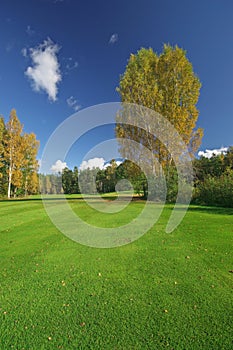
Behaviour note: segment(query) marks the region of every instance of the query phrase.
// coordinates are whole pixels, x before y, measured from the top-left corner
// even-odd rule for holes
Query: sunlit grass
[[[94,349],[212,349],[231,349],[232,345],[232,268],[233,209],[197,207],[191,206],[182,223],[172,234],[165,234],[166,224],[173,206],[166,206],[160,219],[151,230],[138,240],[122,247],[109,249],[99,249],[83,246],[68,239],[53,226],[44,209],[39,197],[26,201],[4,201],[0,203],[0,254],[1,258],[0,277],[0,349]],[[96,222],[101,226],[108,226],[107,217],[89,207],[81,200],[71,195],[69,202],[73,211],[92,223]],[[127,207],[120,221],[129,220],[142,210],[145,202],[135,201]]]

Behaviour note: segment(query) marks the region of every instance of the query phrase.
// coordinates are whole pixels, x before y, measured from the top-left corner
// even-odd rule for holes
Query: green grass
[[[151,230],[138,240],[122,247],[109,249],[100,249],[83,246],[68,239],[53,226],[47,215],[39,198],[28,200],[4,201],[0,203],[0,335],[0,350],[15,349],[19,350],[62,349],[68,350],[93,349],[125,350],[132,349],[183,349],[187,350],[204,349],[232,349],[232,287],[233,273],[229,272],[233,269],[232,252],[233,224],[233,209],[228,209],[191,206],[180,226],[171,234],[165,234],[166,224],[173,206],[166,206],[160,219]],[[86,220],[104,226],[108,224],[106,217],[86,206],[83,201],[70,197],[69,203],[74,210]],[[122,220],[127,220],[143,208],[143,201],[135,201],[121,215]],[[110,216],[114,222],[114,215]]]

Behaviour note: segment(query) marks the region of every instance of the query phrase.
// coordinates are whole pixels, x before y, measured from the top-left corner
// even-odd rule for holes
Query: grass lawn
[[[165,227],[173,207],[166,206],[159,220],[151,230],[138,240],[128,245],[110,249],[100,249],[83,246],[68,239],[55,228],[48,217],[39,198],[28,200],[4,201],[0,202],[0,336],[0,350],[75,349],[111,350],[150,349],[183,349],[187,350],[204,349],[218,350],[232,349],[233,277],[232,243],[233,233],[233,209],[213,208],[191,206],[180,226],[171,234],[165,234]],[[69,203],[74,210],[87,221],[105,226],[110,215],[103,215],[86,206],[83,201],[70,197]],[[134,201],[125,209],[122,218],[128,219],[143,208],[143,201]],[[112,222],[118,214],[111,214]]]

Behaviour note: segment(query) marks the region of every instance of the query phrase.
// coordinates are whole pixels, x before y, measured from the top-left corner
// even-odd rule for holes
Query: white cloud
[[[21,53],[26,59],[27,55],[27,48],[23,48],[21,51]]]
[[[50,170],[54,173],[62,172],[63,169],[67,167],[67,163],[65,162],[60,161],[62,160],[58,160],[51,166]]]
[[[91,169],[98,168],[103,169],[104,167],[105,162],[104,158],[99,158],[95,157],[97,158],[93,158],[86,161],[82,161],[82,162],[79,168],[81,170],[85,170],[89,168]]]
[[[61,73],[59,68],[59,64],[57,56],[60,48],[55,44],[49,38],[38,46],[34,48],[30,48],[30,56],[32,60],[33,66],[28,67],[25,73],[27,77],[31,80],[33,89],[38,92],[43,90],[47,93],[50,100],[55,101],[57,96],[58,90],[57,85],[62,79]]]
[[[111,166],[110,162],[105,162],[107,161],[103,158],[102,158],[94,157],[96,158],[92,158],[86,161],[83,161],[80,166],[80,170],[92,169],[96,168],[105,169],[109,166]],[[118,166],[124,161],[117,160],[116,161],[117,166]]]
[[[109,44],[115,44],[118,40],[118,35],[119,34],[116,33],[112,34],[109,40]]]
[[[76,112],[82,107],[79,105],[75,105],[74,108],[75,112]]]
[[[226,153],[228,149],[228,147],[222,147],[218,149],[209,150],[207,149],[204,151],[200,151],[198,152],[198,156],[202,156],[206,158],[210,158],[214,156],[215,155],[226,154]]]
[[[74,109],[75,113],[76,112],[81,108],[81,105],[79,105],[76,99],[72,96],[70,96],[66,101],[68,106]]]

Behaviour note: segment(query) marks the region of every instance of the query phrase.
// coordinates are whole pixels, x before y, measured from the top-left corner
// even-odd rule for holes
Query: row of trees
[[[61,174],[39,174],[39,176],[38,193],[43,194],[59,194],[64,193],[62,186],[61,179]]]
[[[39,175],[40,185],[40,192],[44,194],[58,194],[62,193],[69,194],[77,194],[82,193],[86,194],[105,193],[114,192],[118,183],[118,190],[126,191],[131,189],[131,183],[135,192],[146,196],[146,179],[144,173],[130,161],[126,160],[118,166],[116,160],[113,159],[105,169],[94,168],[92,169],[88,168],[84,170],[79,171],[76,165],[73,170],[68,168],[64,168],[61,174],[53,175],[55,174],[46,174],[48,175],[41,174]],[[123,182],[119,180],[129,180]]]
[[[117,189],[123,191],[128,191],[133,187],[135,193],[139,194],[145,199],[148,195],[148,181],[152,180],[153,184],[152,189],[152,198],[156,200],[162,200],[165,194],[167,202],[175,202],[178,188],[178,176],[175,167],[170,170],[170,175],[166,179],[166,188],[163,180],[158,175],[151,178],[147,178],[141,169],[131,161],[126,160],[118,166],[115,160],[111,160],[109,166],[104,169],[88,169],[80,171],[75,167],[73,171],[67,168],[65,168],[59,178],[54,175],[48,175],[43,178],[51,178],[50,193],[61,193],[61,191],[67,194],[78,193],[82,192],[86,194],[105,193],[113,192]],[[194,182],[194,186],[192,202],[197,204],[206,205],[216,205],[229,207],[233,207],[233,147],[230,147],[226,153],[208,158],[203,157],[193,160]],[[54,186],[56,182],[61,184]]]
[[[80,193],[79,184],[79,179],[78,181],[79,173],[78,169],[75,165],[73,171],[67,167],[63,169],[62,173],[54,174],[39,174],[39,181],[40,187],[39,189],[40,193],[45,194],[59,194],[63,193],[68,194],[78,194]]]
[[[39,142],[36,138],[36,134],[32,133],[28,134],[23,132],[23,126],[20,122],[16,114],[16,111],[13,109],[10,114],[9,120],[6,124],[2,116],[0,119],[0,194],[5,195],[9,198],[12,196],[16,196],[20,194],[26,195],[28,194],[37,193],[38,189],[38,162],[36,158],[39,146]]]
[[[104,169],[95,168],[93,169],[86,169],[79,172],[76,166],[73,171],[67,168],[63,169],[62,173],[57,175],[40,175],[41,189],[42,193],[55,194],[63,193],[68,194],[76,194],[81,193],[88,194],[105,193],[114,192],[116,189],[122,191],[128,191],[132,189],[143,198],[147,198],[148,194],[148,180],[152,183],[150,198],[157,200],[163,200],[165,195],[167,202],[175,202],[178,188],[178,176],[175,168],[170,169],[170,175],[166,179],[166,187],[163,179],[158,176],[150,177],[146,178],[144,172],[136,165],[128,160],[123,161],[119,166],[113,159],[109,165]],[[196,204],[207,205],[216,205],[229,207],[233,207],[233,146],[224,154],[214,156],[210,159],[203,157],[193,160],[194,181],[194,185],[192,202]]]

